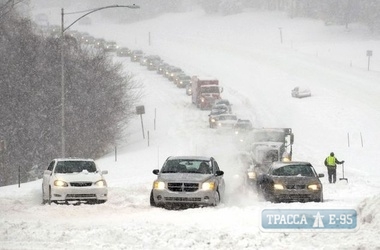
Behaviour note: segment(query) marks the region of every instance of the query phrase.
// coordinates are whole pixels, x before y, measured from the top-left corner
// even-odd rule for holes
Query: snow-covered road
[[[325,27],[318,21],[286,18],[284,14],[249,12],[232,16],[208,16],[199,10],[190,13],[168,14],[155,19],[124,25],[100,22],[88,27],[78,26],[78,30],[85,30],[95,36],[117,41],[120,46],[143,49],[146,53],[159,55],[167,62],[180,67],[191,75],[210,75],[218,78],[224,88],[223,97],[233,102],[233,110],[242,118],[250,118],[256,126],[277,127],[292,127],[295,134],[294,159],[310,161],[318,172],[327,174],[322,160],[333,150],[339,159],[346,161],[346,172],[349,182],[341,181],[334,185],[327,183],[327,178],[323,178],[325,203],[299,203],[273,204],[259,200],[253,192],[240,190],[236,175],[240,167],[236,160],[237,151],[232,139],[208,128],[208,112],[196,109],[183,89],[179,89],[165,78],[125,58],[114,58],[144,86],[144,96],[140,103],[146,107],[143,117],[146,139],[142,138],[140,117],[136,116],[118,147],[117,162],[113,151],[97,161],[102,170],[108,170],[109,199],[107,203],[94,206],[41,205],[41,180],[16,186],[0,187],[0,249],[226,249],[374,249],[380,247],[378,238],[380,225],[378,207],[380,203],[380,173],[378,169],[380,142],[380,109],[379,60],[373,62],[373,71],[367,72],[365,63],[360,67],[357,51],[374,44],[357,36],[354,29],[351,33],[344,32],[342,27]],[[160,167],[168,155],[194,155],[214,155],[225,174],[227,194],[224,201],[219,207],[181,210],[167,210],[149,207],[149,195],[154,177],[152,170]],[[267,233],[260,231],[260,211],[265,208],[332,208],[337,207],[355,207],[360,214],[359,228],[355,233]],[[303,99],[290,98],[290,90],[298,85],[311,87],[312,97]],[[283,44],[278,43],[278,26],[284,27],[286,37]],[[152,45],[145,41],[149,31],[152,35]],[[347,146],[347,134],[351,139],[351,145]],[[364,140],[364,146],[360,140],[360,134]],[[354,62],[350,68],[348,61]],[[341,168],[337,172],[341,178]],[[149,147],[147,138],[149,130]]]

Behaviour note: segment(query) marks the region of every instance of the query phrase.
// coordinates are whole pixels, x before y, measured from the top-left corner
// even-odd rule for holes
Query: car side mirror
[[[44,175],[51,175],[52,171],[48,170],[45,170],[44,173]]]
[[[216,172],[216,176],[223,176],[224,175],[224,171],[219,170],[217,171]]]
[[[103,174],[108,174],[108,170],[104,170],[100,172]]]
[[[324,174],[323,173],[319,173],[318,176],[319,178],[324,177]]]
[[[154,169],[152,172],[153,174],[158,175],[159,173],[159,169]]]

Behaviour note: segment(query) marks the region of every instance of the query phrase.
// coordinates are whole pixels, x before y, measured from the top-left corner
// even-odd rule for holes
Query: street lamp
[[[112,5],[98,8],[90,10],[86,13],[77,19],[65,28],[64,25],[64,15],[65,15],[63,7],[61,10],[61,106],[62,104],[61,111],[61,141],[62,147],[61,151],[62,157],[65,157],[65,86],[64,63],[64,32],[81,19],[90,14],[104,9],[113,8],[127,8],[134,9],[141,8],[137,5],[133,4],[134,5]],[[74,12],[76,13],[66,13],[67,14],[74,14],[79,12]]]

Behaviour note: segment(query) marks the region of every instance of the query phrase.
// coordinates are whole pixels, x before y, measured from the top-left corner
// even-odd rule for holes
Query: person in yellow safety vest
[[[328,175],[329,183],[335,183],[336,181],[336,165],[338,164],[342,164],[344,163],[344,159],[343,161],[340,161],[335,157],[333,152],[331,152],[329,156],[325,159],[324,163],[327,168],[328,172]]]

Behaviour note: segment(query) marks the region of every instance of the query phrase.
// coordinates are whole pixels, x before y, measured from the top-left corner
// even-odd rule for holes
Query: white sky
[[[145,106],[146,113],[143,117],[146,139],[142,138],[140,117],[136,116],[124,138],[120,138],[116,163],[114,152],[96,161],[102,170],[108,170],[109,200],[106,204],[91,206],[41,205],[41,180],[25,184],[0,188],[0,249],[208,249],[373,249],[380,246],[379,235],[380,173],[378,169],[380,132],[378,128],[380,120],[380,60],[378,54],[380,44],[361,27],[354,26],[348,31],[339,26],[326,26],[320,21],[301,19],[289,19],[283,13],[250,12],[232,16],[207,16],[201,10],[188,13],[168,14],[156,19],[125,25],[96,21],[90,26],[76,25],[77,29],[133,49],[142,49],[148,54],[159,54],[166,62],[180,67],[190,75],[208,75],[218,78],[224,89],[222,96],[233,102],[233,110],[239,117],[251,119],[256,127],[291,127],[295,133],[294,160],[310,161],[318,172],[327,174],[322,160],[333,150],[339,160],[345,160],[345,175],[350,182],[339,181],[334,185],[327,184],[327,177],[323,178],[325,203],[303,203],[275,204],[259,201],[252,192],[242,192],[239,186],[240,167],[236,159],[238,151],[233,145],[230,138],[208,128],[208,111],[197,110],[192,104],[184,89],[178,89],[165,78],[125,58],[115,58],[144,85],[144,97],[140,104]],[[191,155],[195,154],[214,156],[225,173],[227,193],[223,203],[218,207],[173,211],[149,207],[149,195],[154,177],[152,170],[160,167],[168,155]],[[266,233],[259,230],[261,208],[333,208],[337,207],[357,208],[360,213],[360,228],[354,233]],[[297,85],[311,88],[312,98],[291,99],[290,90]],[[59,23],[60,7],[47,13]],[[368,72],[366,52],[370,48],[374,52]],[[281,45],[279,27],[282,28],[283,42]],[[156,129],[153,127],[156,113]],[[147,43],[150,32],[151,44]],[[338,178],[342,176],[338,167]],[[147,137],[149,131],[149,148]]]

